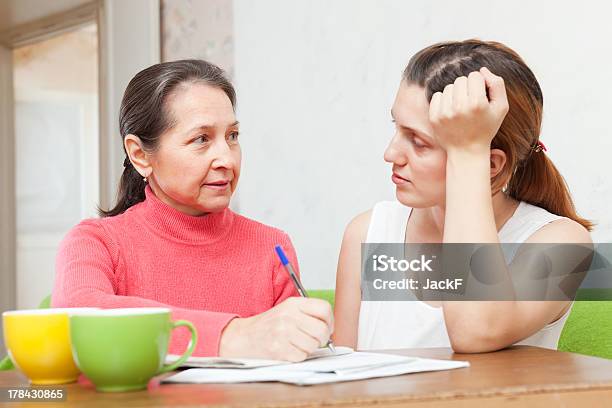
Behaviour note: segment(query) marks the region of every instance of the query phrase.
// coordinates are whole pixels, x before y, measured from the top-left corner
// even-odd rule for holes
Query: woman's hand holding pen
[[[270,310],[248,318],[235,318],[227,326],[223,332],[220,343],[219,356],[224,357],[244,357],[281,360],[296,362],[304,360],[307,356],[319,348],[327,344],[333,329],[333,313],[329,303],[321,299],[293,297],[287,299]]]

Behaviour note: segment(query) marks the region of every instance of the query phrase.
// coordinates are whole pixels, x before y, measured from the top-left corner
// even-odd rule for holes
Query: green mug
[[[77,366],[94,384],[99,392],[119,392],[145,389],[149,380],[156,375],[174,370],[184,363],[192,353],[197,343],[197,331],[190,322],[182,320],[172,321],[170,308],[124,308],[120,309],[104,309],[74,314],[70,316],[70,333],[72,353]],[[180,326],[186,326],[191,331],[191,341],[185,353],[172,364],[164,365],[171,331]]]

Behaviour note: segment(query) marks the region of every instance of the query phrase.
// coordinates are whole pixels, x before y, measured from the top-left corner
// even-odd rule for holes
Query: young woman
[[[293,285],[276,256],[273,246],[281,244],[297,267],[296,256],[289,237],[283,232],[233,213],[227,206],[239,180],[241,161],[238,121],[235,116],[235,90],[218,67],[201,60],[185,60],[154,65],[138,73],[127,86],[120,110],[120,130],[126,154],[116,207],[100,213],[103,218],[84,220],[70,231],[61,244],[57,258],[55,284],[52,296],[53,307],[95,306],[104,308],[161,306],[171,308],[174,319],[185,319],[194,323],[200,335],[195,355],[241,356],[300,361],[321,345],[325,345],[333,328],[331,309],[328,303],[320,300],[299,298]],[[186,348],[187,338],[184,333],[171,338],[170,352],[180,353]]]
[[[360,243],[365,242],[435,243],[590,243],[591,222],[577,216],[565,182],[546,155],[544,145],[539,140],[542,117],[543,97],[536,77],[515,52],[500,43],[469,40],[436,44],[420,51],[411,60],[405,70],[391,113],[397,129],[383,157],[392,165],[392,180],[396,185],[397,202],[379,202],[373,209],[354,218],[346,228],[338,264],[334,339],[337,345],[347,345],[363,349],[451,346],[458,352],[482,352],[496,350],[518,342],[555,348],[572,301],[403,302],[361,301],[360,283]],[[508,270],[496,271],[508,278]]]

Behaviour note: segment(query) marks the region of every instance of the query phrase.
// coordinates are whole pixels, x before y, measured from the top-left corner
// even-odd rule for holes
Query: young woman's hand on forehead
[[[508,104],[505,86],[502,78],[483,67],[478,71],[471,72],[468,77],[463,76],[456,79],[454,83],[446,86],[443,92],[436,92],[432,97],[429,110],[429,118],[433,128],[434,134],[439,143],[445,150],[456,149],[479,150],[490,149],[490,144],[500,127],[508,111]]]

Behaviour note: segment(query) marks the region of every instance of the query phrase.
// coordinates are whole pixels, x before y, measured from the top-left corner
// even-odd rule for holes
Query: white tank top
[[[361,350],[376,349],[414,348],[437,347],[450,347],[450,340],[446,329],[442,307],[433,307],[422,301],[362,301],[360,308],[357,349]],[[376,204],[372,211],[366,242],[379,243],[404,243],[407,223],[411,209],[396,201],[384,201]],[[553,214],[544,209],[521,201],[512,216],[499,231],[500,242],[513,243],[522,243],[544,225],[564,217]],[[552,349],[556,349],[560,334],[571,309],[571,306],[563,316],[517,344],[530,345]]]

